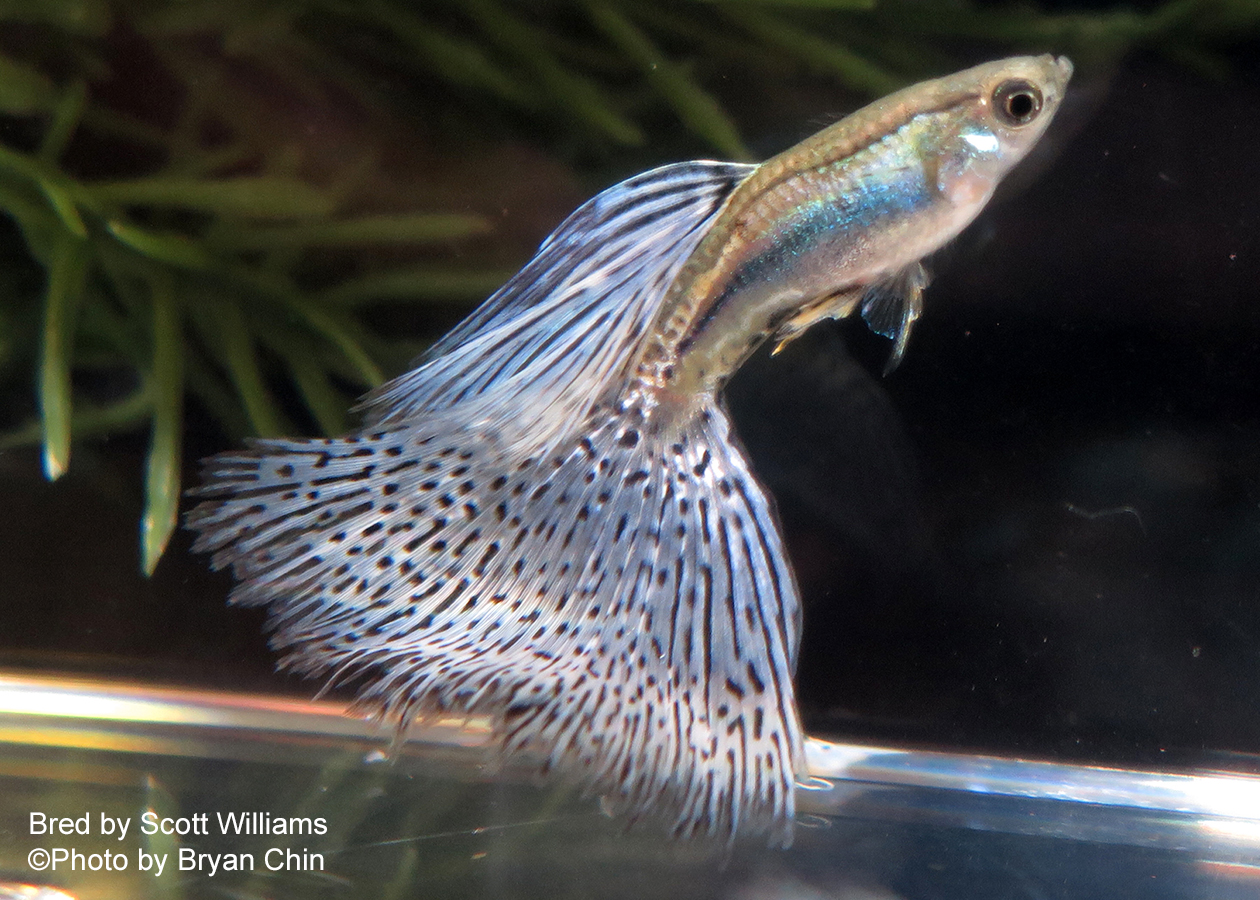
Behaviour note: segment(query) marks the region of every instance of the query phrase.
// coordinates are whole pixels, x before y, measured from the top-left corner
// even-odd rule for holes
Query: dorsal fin
[[[485,400],[490,407],[508,398],[534,434],[541,438],[584,417],[618,379],[676,275],[736,185],[754,169],[752,165],[699,161],[663,166],[609,188],[575,211],[541,247],[534,259],[461,324],[427,351],[414,369],[368,395],[363,405],[368,428],[392,425],[475,400]]]

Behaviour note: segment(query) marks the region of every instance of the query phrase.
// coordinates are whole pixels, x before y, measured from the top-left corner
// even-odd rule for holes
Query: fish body
[[[1005,173],[1035,144],[1058,106],[1072,69],[1065,59],[1009,59],[909,88],[860,111],[760,166],[703,161],[666,166],[609,188],[568,217],[523,270],[404,374],[367,397],[360,431],[336,440],[258,440],[248,449],[211,458],[188,523],[215,564],[235,571],[234,603],[268,606],[275,644],[298,671],[360,678],[363,703],[400,726],[434,714],[489,715],[503,756],[582,783],[630,817],[663,817],[678,836],[760,834],[783,846],[791,842],[795,777],[804,773],[803,738],[792,683],[801,626],[799,598],[771,504],[750,470],[719,400],[723,383],[764,339],[788,340],[819,319],[861,312],[874,329],[898,338],[893,359],[901,354],[926,281],[919,261],[971,222]]]
[[[1000,179],[1040,139],[1059,104],[1072,68],[1067,60],[1041,57],[1003,60],[909,87],[862,109],[758,167],[737,189],[671,288],[656,322],[657,341],[646,347],[646,355],[667,369],[679,392],[692,395],[717,389],[764,337],[781,328],[800,333],[791,323],[847,314],[865,297],[885,287],[904,302],[907,319],[896,324],[898,337],[907,337],[926,281],[919,262],[968,225],[988,201]]]

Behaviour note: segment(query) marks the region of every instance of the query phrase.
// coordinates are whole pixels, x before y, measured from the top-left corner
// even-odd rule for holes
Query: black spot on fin
[[[335,441],[261,441],[248,450],[207,460],[201,504],[187,518],[217,567],[231,567],[239,581],[234,600],[267,607],[277,646],[287,649],[286,663],[300,671],[361,678],[363,700],[399,725],[439,713],[485,714],[493,720],[504,755],[579,782],[634,819],[647,815],[666,820],[676,835],[730,839],[737,834],[763,834],[783,846],[791,841],[795,776],[804,770],[803,740],[791,683],[801,624],[799,599],[770,505],[733,441],[724,412],[711,405],[679,423],[619,402],[600,405],[564,440],[528,457],[450,416]]]

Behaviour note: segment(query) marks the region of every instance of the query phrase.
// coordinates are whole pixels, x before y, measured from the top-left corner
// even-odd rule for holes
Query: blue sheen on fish
[[[901,357],[927,281],[920,261],[959,232],[987,202],[997,182],[1039,139],[1059,105],[1072,68],[1065,58],[1008,59],[908,88],[863,109],[761,165],[697,161],[665,166],[608,189],[571,214],[517,275],[400,377],[367,396],[361,430],[330,440],[263,440],[206,461],[200,504],[187,516],[197,547],[237,576],[232,602],[266,607],[285,664],[302,672],[362,679],[361,701],[400,728],[433,715],[487,715],[504,757],[581,783],[631,818],[661,817],[677,836],[764,835],[777,846],[791,843],[795,780],[806,768],[793,677],[801,626],[800,600],[771,505],[732,433],[719,393],[732,372],[766,339],[789,341],[817,320],[860,313],[872,328],[896,340],[890,363]]]

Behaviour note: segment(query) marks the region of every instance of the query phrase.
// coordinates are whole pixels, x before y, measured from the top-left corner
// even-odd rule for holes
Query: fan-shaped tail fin
[[[573,437],[533,456],[520,457],[496,435],[444,420],[328,441],[261,441],[250,450],[209,460],[202,502],[188,518],[217,567],[231,567],[239,580],[234,601],[268,607],[276,641],[299,671],[363,676],[363,698],[400,723],[441,711],[490,715],[508,759],[527,759],[583,782],[629,814],[665,817],[679,835],[768,833],[776,843],[790,842],[794,778],[803,765],[802,738],[793,697],[792,675],[799,632],[799,601],[769,503],[733,441],[725,414],[717,406],[700,410],[683,423],[669,420],[660,406],[647,415],[637,406],[598,407]]]

